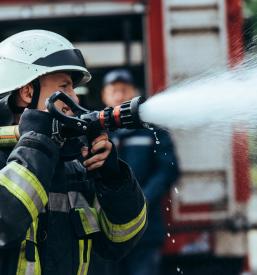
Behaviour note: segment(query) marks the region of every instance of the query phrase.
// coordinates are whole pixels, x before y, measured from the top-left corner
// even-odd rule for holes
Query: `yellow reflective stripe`
[[[77,275],[80,275],[81,273],[83,262],[83,258],[84,244],[84,240],[79,240],[79,266],[78,270]]]
[[[35,253],[35,258],[36,262],[35,263],[35,275],[41,275],[41,267],[40,262],[39,255],[37,247],[36,246]]]
[[[17,275],[41,275],[41,269],[39,255],[37,249],[35,251],[35,262],[29,262],[26,260],[25,253],[26,245],[26,241],[24,240],[21,245],[20,253],[18,263],[16,274]]]
[[[35,243],[36,245],[37,243],[36,236],[38,225],[38,217],[37,219],[33,221],[29,229],[26,234],[26,240],[29,240]]]
[[[27,230],[26,235],[26,240],[31,240],[32,242],[31,237],[31,233],[34,234],[32,232],[34,231],[32,230],[31,229],[32,226]]]
[[[27,169],[21,165],[15,162],[11,162],[5,167],[1,170],[0,177],[0,185],[4,186],[4,187],[21,201],[25,206],[29,212],[33,220],[37,217],[39,212],[43,209],[46,204],[48,200],[47,195],[44,189],[36,177]]]
[[[85,233],[89,234],[101,231],[100,230],[97,211],[94,207],[90,207],[90,205],[87,201],[82,193],[78,192],[70,191],[72,192],[68,192],[68,196],[70,205],[72,209],[75,209],[76,213],[79,214],[82,225]]]
[[[89,207],[87,208],[76,208],[75,211],[77,211],[79,213],[81,222],[84,230],[86,233],[87,234],[91,234],[95,232],[99,232],[100,230],[98,223],[98,218],[96,209]]]
[[[90,239],[88,239],[88,243],[87,254],[87,261],[85,267],[85,275],[87,274],[89,266],[91,253],[92,247],[92,240]]]
[[[7,165],[11,168],[17,173],[24,179],[29,183],[30,183],[33,188],[37,193],[43,203],[43,205],[46,205],[48,198],[46,193],[43,187],[39,181],[34,174],[23,166],[13,161],[9,164]]]
[[[12,181],[2,174],[0,174],[0,185],[4,186],[7,190],[11,193],[22,202],[29,212],[33,220],[38,216],[38,210],[33,201],[31,197],[22,189],[14,182]]]
[[[145,204],[139,215],[136,218],[125,224],[114,224],[109,221],[104,212],[100,212],[100,222],[106,235],[111,241],[116,242],[124,242],[130,239],[136,235],[144,226],[146,222],[146,204]]]
[[[87,244],[87,258],[86,256],[87,262],[84,262],[84,249],[85,241],[83,240],[79,240],[79,266],[78,270],[77,275],[85,275],[87,274],[90,261],[90,258],[92,246],[92,240],[90,239],[88,239]]]
[[[22,240],[20,251],[18,262],[16,275],[25,275],[26,273],[26,261],[25,254],[26,240],[24,240],[23,242]]]
[[[18,262],[16,275],[41,275],[41,269],[39,256],[38,251],[36,245],[35,248],[35,262],[33,262],[27,261],[26,256],[26,241],[29,240],[35,243],[36,243],[36,235],[38,224],[38,218],[37,220],[33,222],[28,230],[27,230],[26,234],[26,238],[23,242],[22,240]]]
[[[37,275],[41,275],[41,268],[39,255],[38,250],[36,245],[35,246],[35,262],[29,263],[33,265],[34,265],[34,274]],[[30,228],[30,237],[33,238],[33,242],[36,244],[37,244],[36,236],[38,227],[38,217],[34,222],[33,220],[32,226]]]
[[[39,256],[38,251],[36,248],[35,255],[36,262],[35,269],[35,275],[41,275],[41,268]]]

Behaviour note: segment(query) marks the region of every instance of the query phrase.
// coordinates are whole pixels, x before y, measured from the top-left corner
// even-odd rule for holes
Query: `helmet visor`
[[[70,65],[74,66],[78,66],[86,68],[86,66],[85,61],[80,50],[76,49],[65,49],[67,50],[63,50],[56,52],[55,52],[45,57],[40,58],[33,62],[33,64],[43,66],[49,67],[64,66]]]

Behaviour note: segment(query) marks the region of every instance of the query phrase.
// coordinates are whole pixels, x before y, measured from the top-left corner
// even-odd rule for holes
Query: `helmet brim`
[[[59,72],[78,72],[82,75],[77,83],[74,83],[76,87],[81,86],[88,82],[91,78],[91,75],[85,67],[73,65],[66,65],[50,67],[42,66],[34,64],[26,64],[22,62],[18,62],[14,60],[6,58],[0,57],[0,81],[1,85],[0,90],[0,95],[11,91],[16,90],[24,86],[39,77],[50,73]]]

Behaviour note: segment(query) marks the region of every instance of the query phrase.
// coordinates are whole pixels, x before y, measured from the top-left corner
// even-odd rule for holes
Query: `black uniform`
[[[20,125],[21,137],[14,149],[0,148],[0,275],[17,275],[46,274],[61,275],[87,274],[91,249],[107,259],[118,259],[127,253],[141,235],[146,225],[146,207],[143,195],[131,171],[124,162],[119,162],[120,175],[109,174],[99,168],[98,176],[90,179],[87,175],[84,167],[76,160],[65,162],[60,159],[60,147],[53,142],[46,131],[37,126],[35,118],[39,113],[39,118],[46,117],[47,122],[49,115],[35,110],[31,110]],[[1,99],[0,104],[0,118],[3,110],[7,114],[5,100]],[[2,125],[12,123],[7,115]]]

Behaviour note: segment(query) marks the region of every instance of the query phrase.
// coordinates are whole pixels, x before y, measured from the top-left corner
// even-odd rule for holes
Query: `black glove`
[[[53,119],[51,115],[49,113],[37,110],[31,109],[26,109],[21,116],[19,124],[19,132],[21,136],[26,133],[30,131],[33,131],[37,133],[43,134],[49,137],[53,136],[52,135],[52,125]]]
[[[65,139],[62,139],[58,133],[58,125],[57,121],[53,119],[51,115],[47,112],[37,110],[33,109],[28,109],[23,112],[23,113],[20,119],[19,127],[19,131],[21,136],[28,132],[33,131],[40,134],[43,134],[51,138],[55,143],[61,147],[63,146],[64,140]],[[55,134],[52,132],[56,132]]]
[[[114,144],[112,142],[112,148],[111,152],[105,161],[105,162],[101,168],[99,168],[100,174],[101,172],[102,177],[111,180],[118,180],[122,178],[117,152]]]

